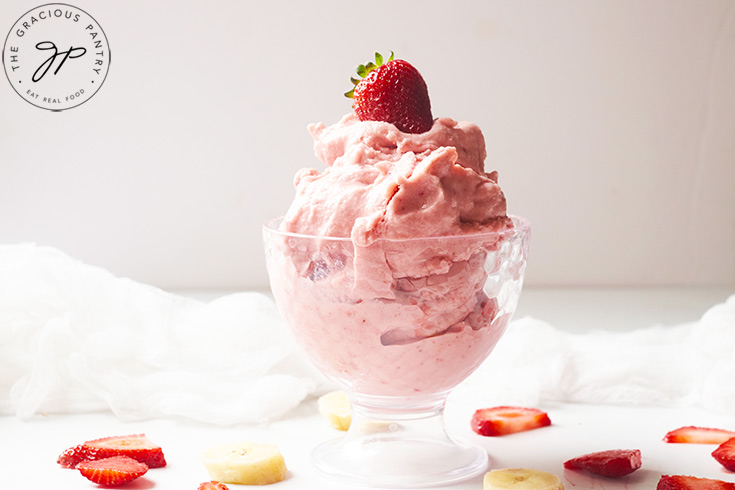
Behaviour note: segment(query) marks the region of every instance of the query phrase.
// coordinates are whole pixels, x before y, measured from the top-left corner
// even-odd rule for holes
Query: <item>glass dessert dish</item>
[[[452,483],[476,476],[488,468],[488,456],[483,448],[456,442],[444,431],[443,410],[447,394],[485,360],[503,334],[516,307],[523,283],[530,230],[527,220],[511,216],[512,226],[504,226],[498,231],[449,236],[392,240],[381,238],[360,246],[348,238],[313,236],[279,231],[279,219],[267,222],[263,227],[266,261],[273,294],[294,338],[318,369],[348,393],[353,411],[353,420],[347,435],[314,448],[310,460],[319,472],[342,481],[373,486],[420,487]]]

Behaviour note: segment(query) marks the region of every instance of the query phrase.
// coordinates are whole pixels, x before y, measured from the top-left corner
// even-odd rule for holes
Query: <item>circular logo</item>
[[[50,3],[35,8],[27,12],[13,25],[5,41],[2,57],[5,72],[12,87],[25,100],[36,107],[54,111],[60,111],[76,107],[90,99],[101,87],[109,70],[110,60],[110,50],[106,36],[99,24],[92,16],[77,7],[60,3]]]

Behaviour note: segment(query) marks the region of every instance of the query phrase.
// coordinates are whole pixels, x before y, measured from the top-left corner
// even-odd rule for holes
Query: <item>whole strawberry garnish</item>
[[[140,477],[147,472],[148,468],[145,464],[125,456],[116,456],[114,457],[91,461],[84,461],[78,464],[77,467],[81,474],[91,481],[104,486],[117,486],[125,484]]]
[[[423,133],[432,128],[433,120],[427,86],[417,69],[404,60],[393,60],[393,52],[384,65],[382,55],[375,53],[375,63],[371,62],[357,67],[357,72],[361,79],[350,78],[355,87],[346,96],[354,99],[353,107],[360,121],[381,121],[393,124],[401,131],[408,133]]]

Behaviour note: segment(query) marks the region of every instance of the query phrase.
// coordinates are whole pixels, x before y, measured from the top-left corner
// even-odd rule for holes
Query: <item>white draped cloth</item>
[[[231,294],[206,303],[115,276],[105,270],[82,263],[53,248],[20,244],[0,246],[0,414],[29,419],[39,413],[74,413],[107,410],[126,420],[174,417],[221,425],[256,423],[281,418],[307,398],[332,388],[293,344],[270,296],[252,292]],[[656,326],[626,333],[603,331],[573,335],[535,318],[515,319],[488,360],[456,390],[457,396],[475,396],[478,402],[536,405],[549,401],[621,404],[695,405],[718,412],[735,413],[735,295],[713,307],[697,322],[673,326]]]

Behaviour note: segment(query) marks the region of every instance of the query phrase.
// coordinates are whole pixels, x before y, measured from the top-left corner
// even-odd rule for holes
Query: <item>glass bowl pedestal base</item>
[[[353,411],[351,427],[345,436],[321,444],[312,451],[310,461],[317,471],[325,476],[345,483],[379,487],[417,488],[450,484],[468,479],[483,473],[488,468],[488,453],[481,447],[459,443],[450,438],[445,429],[443,414],[445,397],[435,398],[434,403],[420,407],[415,405],[402,410],[387,409],[388,406],[401,406],[400,400],[375,406],[376,397],[369,397],[351,396]]]

